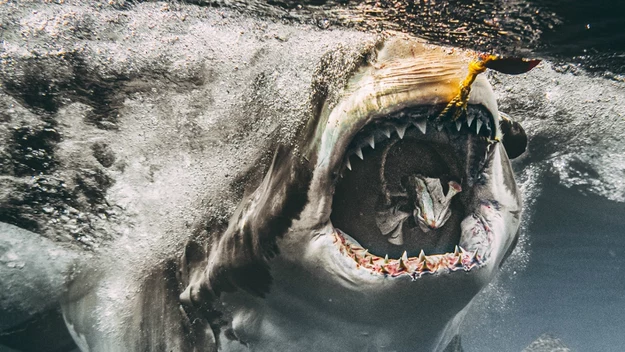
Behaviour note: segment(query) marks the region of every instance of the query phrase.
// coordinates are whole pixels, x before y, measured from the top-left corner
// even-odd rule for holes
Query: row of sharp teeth
[[[483,264],[484,258],[479,254],[477,250],[472,252],[464,250],[463,248],[456,246],[454,253],[439,254],[426,256],[422,249],[418,257],[408,257],[406,252],[398,259],[389,259],[387,254],[384,258],[371,254],[365,249],[347,241],[340,230],[336,229],[335,234],[335,243],[339,244],[339,249],[341,253],[353,259],[356,263],[357,267],[363,267],[377,273],[387,275],[394,277],[402,275],[408,275],[415,279],[425,274],[434,274],[438,272],[443,272],[468,271]]]
[[[370,135],[362,139],[352,150],[347,153],[344,166],[351,171],[352,167],[350,161],[350,157],[355,155],[362,160],[364,160],[364,156],[362,152],[363,148],[370,147],[375,150],[375,143],[386,139],[390,139],[394,129],[400,139],[403,139],[407,130],[411,125],[417,128],[421,133],[425,135],[427,131],[427,118],[416,120],[414,120],[409,123],[397,124],[391,124],[380,128],[376,130]],[[479,135],[484,122],[478,118],[476,120],[474,116],[469,115],[464,121],[469,129],[475,119],[475,134]],[[454,122],[457,131],[460,131],[463,125],[463,121],[459,120]],[[440,131],[444,128],[444,123],[437,123],[437,130]],[[490,131],[490,127],[487,121],[486,126]],[[403,117],[400,113],[399,118]]]

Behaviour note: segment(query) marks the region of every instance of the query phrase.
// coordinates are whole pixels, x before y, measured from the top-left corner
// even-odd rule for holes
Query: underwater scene
[[[0,352],[201,351],[246,352],[352,351],[381,352],[619,352],[625,350],[625,5],[607,0],[456,0],[304,0],[0,0]]]

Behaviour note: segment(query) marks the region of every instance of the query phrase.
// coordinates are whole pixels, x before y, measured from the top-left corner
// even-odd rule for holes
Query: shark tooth
[[[469,115],[468,113],[467,118],[467,126],[470,126],[472,123],[475,117],[473,115]]]
[[[481,128],[483,123],[482,122],[480,119],[477,119],[476,126],[476,134],[479,134]]]
[[[421,250],[418,258],[419,261],[426,261],[426,256],[423,250]]]
[[[407,125],[402,125],[404,126],[397,126],[395,127],[397,132],[400,139],[404,139],[403,138],[405,134],[406,128],[407,130]]]
[[[399,262],[398,267],[403,270],[408,271],[408,266],[406,264],[406,260],[403,259],[403,257],[399,259]]]
[[[458,256],[459,254],[459,249],[457,245],[456,245],[454,249],[454,256]]]
[[[431,267],[428,264],[427,260],[423,260],[422,262],[421,271],[433,271]]]
[[[373,136],[370,136],[364,140],[370,145],[372,149],[375,149],[375,141]]]
[[[386,254],[384,260],[384,264],[388,264],[389,262],[388,254]]]
[[[362,160],[364,160],[364,155],[363,157],[362,150],[359,148],[357,148],[355,154]]]
[[[477,263],[481,262],[479,260],[478,250],[476,249],[472,257],[472,261],[476,263]]]
[[[461,131],[460,130],[462,126],[462,122],[460,121],[456,121],[456,125],[457,131]]]
[[[380,271],[385,274],[388,274],[389,273],[385,266],[383,265],[380,266]]]
[[[458,256],[455,260],[453,264],[453,265],[457,267],[461,267],[463,266],[462,257],[460,256]]]
[[[404,251],[401,257],[402,260],[407,261],[408,259],[407,253],[408,252]]]
[[[346,163],[346,167],[351,171],[352,169],[349,159],[350,158],[347,158]]]
[[[389,138],[391,137],[391,132],[388,128],[385,128],[381,129],[381,130],[386,137]]]
[[[422,120],[413,122],[413,125],[419,129],[423,134],[426,134],[427,122],[426,118]]]

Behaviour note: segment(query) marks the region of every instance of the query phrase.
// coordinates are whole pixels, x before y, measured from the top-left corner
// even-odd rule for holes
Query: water
[[[464,341],[467,351],[519,351],[542,334],[548,333],[560,339],[574,351],[623,351],[625,343],[621,338],[625,320],[621,312],[625,306],[624,254],[625,213],[623,176],[625,172],[623,137],[625,133],[625,84],[617,80],[598,77],[576,66],[546,62],[525,76],[512,77],[495,74],[490,77],[499,98],[500,108],[521,122],[528,133],[530,140],[527,153],[513,163],[526,200],[525,226],[519,248],[505,267],[498,281],[479,298],[467,321]]]
[[[457,1],[454,7],[443,1],[379,1],[377,5],[372,2],[332,1],[278,2],[238,1],[209,2],[274,22],[269,38],[287,42],[293,35],[289,25],[311,24],[325,33],[346,26],[377,32],[386,29],[406,31],[438,43],[496,52],[508,55],[535,56],[549,59],[530,74],[513,77],[491,74],[502,110],[523,123],[530,136],[529,152],[514,164],[526,194],[528,221],[519,247],[497,281],[476,302],[468,317],[463,341],[467,351],[520,351],[542,333],[552,333],[575,351],[625,351],[622,333],[625,329],[625,274],[625,195],[625,122],[625,65],[625,4],[612,1]],[[116,97],[125,102],[125,109],[154,117],[154,122],[136,126],[143,139],[166,139],[163,135],[182,136],[178,139],[204,145],[227,138],[228,126],[216,125],[208,118],[199,118],[197,126],[177,125],[158,135],[157,112],[147,109],[156,103],[157,88],[139,89],[132,96]],[[198,25],[194,36],[164,37],[174,45],[181,42],[195,50],[172,49],[169,55],[161,55],[161,46],[143,48],[162,71],[170,69],[169,63],[200,62],[214,54],[197,49],[194,45],[206,39],[197,33],[213,33],[213,29]],[[170,177],[192,183],[202,176],[205,169],[222,170],[224,165],[216,161],[203,165],[216,153],[208,153],[197,159],[196,174],[179,170],[181,155],[162,157],[176,166]],[[119,253],[153,253],[157,240],[136,230],[128,234]],[[155,197],[167,188],[170,201],[185,205],[188,196],[159,178],[160,169],[156,167],[148,173],[157,180],[143,182]],[[285,96],[286,91],[302,92],[309,76],[302,73],[309,65],[305,62],[294,72],[288,71],[280,75],[285,80],[276,96]],[[62,109],[55,117],[68,126],[77,126],[80,121],[62,120],[79,114],[74,109],[114,105],[109,98],[91,94],[92,101]],[[214,96],[218,100],[233,99],[238,67],[228,67],[226,77]],[[176,112],[203,108],[193,106],[206,96],[201,91],[188,101],[169,95]],[[112,56],[119,72],[132,73],[143,69],[123,55]],[[213,139],[198,143],[193,137],[198,125],[224,132]],[[164,236],[171,240],[162,247],[181,246],[172,234],[185,239],[187,223],[177,226]],[[176,82],[194,81],[194,71],[183,65],[170,74]],[[112,20],[133,22],[149,36],[155,35],[146,29],[153,20],[147,16]],[[110,3],[131,17],[137,2],[118,0]],[[125,173],[143,175],[142,161],[130,157]],[[100,32],[97,41],[104,52],[117,34]],[[175,18],[183,3],[171,1],[161,15]],[[153,263],[120,258],[120,264],[136,267]],[[239,50],[245,46],[243,32],[233,32],[228,42],[242,41]],[[173,21],[172,31],[182,31],[181,17]],[[257,59],[246,51],[240,65]],[[191,223],[196,215],[180,211],[186,222]],[[242,139],[241,150],[251,150],[254,146]],[[92,23],[78,21],[86,34]],[[157,211],[146,205],[139,213],[146,214]],[[27,17],[37,25],[42,13]],[[201,184],[194,193],[206,192],[207,185]],[[207,6],[208,0],[185,1]],[[225,207],[235,207],[225,199],[218,203]],[[392,12],[395,3],[406,12]],[[154,163],[165,169],[163,160],[157,158]],[[305,97],[294,96],[290,101],[305,101]],[[128,193],[118,182],[119,194]],[[198,200],[194,209],[207,206]],[[158,88],[165,90],[171,83],[161,84]],[[188,51],[195,59],[183,58]],[[113,286],[111,293],[124,292]],[[253,33],[253,22],[245,31]],[[273,128],[268,117],[266,130]],[[336,43],[346,39],[336,35]],[[240,159],[250,160],[256,156],[250,155]],[[304,79],[289,79],[302,74]],[[311,46],[311,58],[317,51]],[[164,111],[163,120],[171,115]],[[36,72],[44,77],[49,72]],[[270,100],[264,94],[259,99]]]
[[[624,205],[595,195],[585,195],[573,189],[566,188],[552,180],[546,182],[543,192],[536,202],[533,210],[535,214],[527,232],[529,244],[529,259],[525,268],[512,276],[510,270],[505,270],[500,280],[500,291],[489,292],[485,302],[501,301],[502,297],[494,297],[498,294],[504,296],[505,304],[497,306],[493,304],[488,319],[474,326],[474,330],[464,335],[465,349],[469,351],[520,351],[540,335],[548,333],[559,338],[574,351],[589,351],[616,352],[625,350],[622,332],[625,325],[625,317],[622,313],[625,302],[625,240]]]

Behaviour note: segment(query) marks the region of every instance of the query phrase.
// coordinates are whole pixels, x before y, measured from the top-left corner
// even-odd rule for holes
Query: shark
[[[469,303],[495,276],[516,245],[523,204],[509,161],[524,152],[528,140],[522,127],[498,109],[495,95],[486,77],[474,75],[475,52],[430,44],[414,36],[395,32],[372,34],[347,29],[331,31],[266,22],[232,14],[223,9],[191,7],[183,19],[168,7],[149,3],[135,5],[132,22],[117,7],[94,12],[91,7],[77,5],[63,18],[74,26],[67,42],[56,28],[36,25],[40,16],[62,16],[49,4],[34,12],[26,6],[13,13],[38,35],[25,34],[7,44],[7,54],[18,67],[3,72],[3,103],[11,117],[2,122],[20,126],[3,130],[12,166],[4,169],[2,260],[14,263],[3,275],[2,309],[20,324],[2,320],[3,343],[20,350],[141,351],[449,351],[459,348],[460,324]],[[86,47],[73,48],[72,34],[98,32],[100,36],[126,34],[128,41],[113,49],[88,35]],[[147,26],[155,12],[180,35],[165,38]],[[61,346],[44,344],[45,326],[66,326],[65,335],[53,332]],[[21,39],[35,48],[42,41],[47,52],[31,58],[19,49]],[[31,293],[33,282],[51,294],[44,304]],[[192,50],[188,44],[198,42],[198,31],[212,31],[202,45]],[[166,58],[144,48],[155,43],[166,46]],[[495,60],[488,66],[499,71],[515,71]],[[102,28],[91,28],[85,18],[101,18]],[[38,200],[32,206],[18,200],[21,193]],[[13,270],[17,268],[28,273],[22,281]],[[43,63],[58,69],[37,70]],[[31,162],[44,155],[46,164]]]
[[[444,48],[428,46],[419,40],[398,35],[387,38],[375,49],[373,56],[357,67],[335,102],[324,101],[316,117],[303,128],[297,153],[280,146],[259,186],[243,200],[223,234],[205,252],[205,260],[179,299],[191,310],[216,304],[228,309],[231,335],[223,350],[285,351],[290,350],[361,351],[442,351],[453,341],[463,308],[492,279],[517,240],[522,204],[504,143],[491,142],[510,135],[509,149],[518,148],[519,130],[512,132],[510,120],[504,125],[489,83],[480,77],[473,83],[466,111],[460,118],[447,121],[437,117],[458,91],[467,62],[467,52],[453,53]]]

